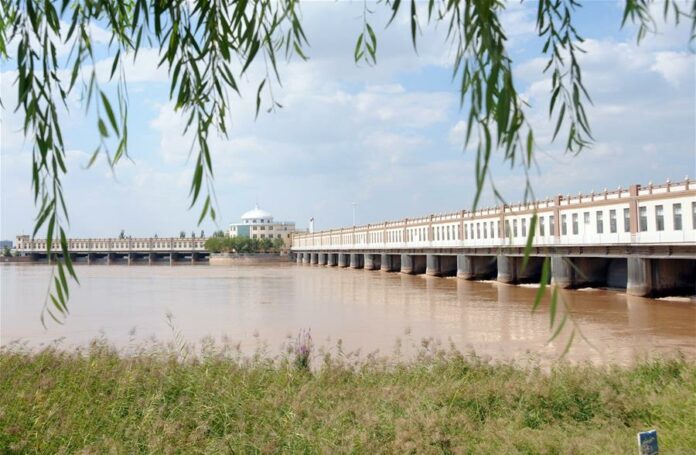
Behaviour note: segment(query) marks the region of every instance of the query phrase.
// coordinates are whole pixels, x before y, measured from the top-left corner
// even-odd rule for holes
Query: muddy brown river
[[[154,341],[169,343],[177,336],[193,345],[210,336],[218,343],[238,344],[246,354],[261,349],[273,356],[303,329],[310,329],[316,345],[335,352],[340,339],[343,352],[409,357],[427,344],[445,348],[452,346],[496,359],[537,359],[544,361],[556,359],[563,351],[573,326],[577,332],[567,358],[572,361],[629,363],[639,357],[679,353],[696,359],[696,303],[690,299],[647,299],[628,296],[620,292],[588,289],[562,292],[562,298],[570,310],[570,321],[556,340],[548,342],[550,335],[548,298],[535,313],[531,311],[537,289],[526,287],[373,271],[330,268],[292,264],[228,266],[115,266],[97,265],[76,267],[82,285],[72,287],[69,305],[70,313],[62,326],[50,321],[45,329],[38,320],[46,297],[51,269],[48,265],[1,265],[0,344],[6,346],[19,343],[33,349],[52,344],[68,349],[85,345],[95,338],[103,338],[124,351]]]

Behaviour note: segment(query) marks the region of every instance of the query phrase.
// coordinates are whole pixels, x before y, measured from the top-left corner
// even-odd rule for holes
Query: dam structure
[[[152,237],[148,238],[102,238],[68,239],[68,248],[72,260],[77,263],[100,264],[146,264],[167,263],[172,264],[181,262],[188,263],[208,262],[209,253],[204,246],[206,238],[165,238]],[[43,239],[32,239],[26,235],[16,237],[16,251],[23,256],[28,256],[34,261],[46,261],[50,263],[54,258],[62,255],[60,243],[54,240],[52,244],[52,252],[50,258],[47,253],[47,241]]]
[[[655,185],[632,185],[628,188],[573,196],[568,195],[532,202],[398,220],[294,235],[291,250],[298,263],[437,276],[454,276],[469,280],[495,279],[506,284],[532,283],[541,281],[545,257],[550,259],[550,282],[562,288],[597,287],[622,288],[635,296],[696,295],[696,180],[686,180]],[[528,262],[524,264],[525,250],[533,221],[535,225]]]

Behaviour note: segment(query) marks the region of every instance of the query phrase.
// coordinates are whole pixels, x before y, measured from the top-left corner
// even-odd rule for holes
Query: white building
[[[229,237],[244,237],[262,239],[273,239],[280,238],[289,246],[292,233],[296,232],[295,222],[286,222],[274,221],[272,214],[260,208],[257,203],[255,208],[244,213],[241,217],[241,222],[231,224],[228,231]]]

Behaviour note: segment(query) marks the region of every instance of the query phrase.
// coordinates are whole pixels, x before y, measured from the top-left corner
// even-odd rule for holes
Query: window
[[[510,238],[510,231],[511,233],[510,226],[510,222],[511,221],[507,220],[505,222],[505,236],[506,238]]]
[[[664,212],[663,205],[656,205],[655,208],[655,213],[656,227],[657,231],[663,231],[664,229]]]
[[[516,218],[514,221],[513,219],[513,237],[517,237],[518,235],[517,222]]]
[[[468,239],[468,226],[466,223],[464,226],[464,238],[465,240]]]
[[[612,233],[616,233],[617,231],[617,227],[616,210],[610,210],[609,214],[610,216],[610,232]]]
[[[573,213],[572,216],[572,234],[574,235],[578,235],[579,231],[578,220],[578,215],[577,213]]]
[[[585,225],[589,225],[590,223],[590,212],[585,212],[583,213],[584,219],[584,223]]]
[[[682,221],[681,204],[679,203],[675,203],[677,204],[673,204],[673,229],[676,230],[682,230]]]
[[[643,232],[647,231],[648,227],[647,218],[647,207],[641,206],[643,207],[639,207],[639,229],[642,233]]]
[[[495,237],[494,222],[491,221],[490,224],[490,237],[493,238]]]
[[[521,223],[522,237],[526,237],[526,218],[523,218],[521,221]]]
[[[543,216],[539,218],[539,233],[541,236],[545,236],[545,226],[544,224],[545,220]]]
[[[596,230],[597,234],[602,234],[604,230],[603,219],[603,212],[601,211],[597,211],[596,214]]]
[[[624,232],[630,232],[630,210],[629,208],[625,208],[623,209],[624,227]]]
[[[550,215],[549,218],[549,234],[553,236],[555,236],[555,232],[554,215]]]
[[[487,223],[485,222],[481,224],[483,224],[483,236],[485,240],[487,237]]]
[[[480,223],[476,223],[476,238],[479,239],[481,238],[480,227]]]
[[[567,216],[566,214],[562,214],[561,217],[561,235],[567,235]]]

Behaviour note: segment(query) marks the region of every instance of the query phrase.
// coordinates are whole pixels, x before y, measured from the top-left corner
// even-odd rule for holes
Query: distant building
[[[10,240],[0,240],[0,250],[4,250],[5,248],[12,249],[13,247],[13,242]]]
[[[260,208],[257,204],[254,209],[246,212],[241,216],[241,222],[231,224],[228,231],[229,237],[244,237],[262,239],[273,239],[280,238],[289,246],[291,234],[298,231],[295,226],[295,222],[286,222],[274,221],[272,214]]]

